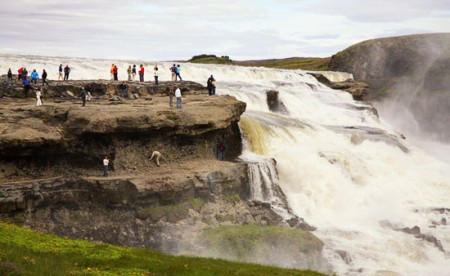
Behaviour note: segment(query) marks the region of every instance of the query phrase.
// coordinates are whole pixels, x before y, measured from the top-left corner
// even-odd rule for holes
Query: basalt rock
[[[354,100],[362,101],[367,100],[367,96],[369,91],[369,85],[363,82],[350,79],[340,82],[333,82],[329,80],[321,74],[313,73],[308,73],[313,76],[321,83],[333,89],[339,90],[343,90],[349,92],[352,96]]]
[[[279,98],[279,92],[274,90],[271,90],[266,92],[267,104],[270,110],[274,112],[285,114],[288,114],[288,111],[284,104]]]

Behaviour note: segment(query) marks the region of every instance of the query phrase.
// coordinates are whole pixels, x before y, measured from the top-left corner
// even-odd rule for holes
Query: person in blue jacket
[[[180,81],[182,81],[182,79],[180,74],[181,70],[179,63],[176,68],[176,81],[179,76]]]
[[[31,74],[31,82],[35,84],[37,84],[37,80],[39,79],[39,75],[37,71],[36,70],[35,68]]]

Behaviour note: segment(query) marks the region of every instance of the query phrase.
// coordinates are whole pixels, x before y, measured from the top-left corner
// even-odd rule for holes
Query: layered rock
[[[339,82],[335,82],[331,81],[322,74],[314,73],[307,73],[313,76],[321,83],[333,89],[339,90],[343,90],[350,93],[354,100],[363,101],[368,99],[369,85],[364,82],[351,79]]]
[[[230,224],[281,225],[311,229],[303,220],[294,216],[290,221],[286,221],[272,209],[270,204],[249,201],[248,164],[235,161],[241,152],[242,143],[240,130],[237,124],[247,105],[229,96],[208,97],[205,88],[195,83],[164,83],[159,86],[147,83],[129,83],[129,92],[134,91],[138,96],[131,100],[118,97],[117,83],[102,81],[72,81],[68,82],[52,82],[45,88],[44,105],[40,107],[35,106],[35,98],[19,98],[19,87],[12,88],[4,93],[3,104],[0,108],[0,219],[8,219],[34,228],[68,237],[100,241],[129,246],[143,246],[173,253],[179,252],[179,245],[190,241],[191,236],[200,233],[204,228]],[[170,108],[166,92],[169,85],[181,85],[183,93],[183,110]],[[95,98],[83,107],[76,95],[81,87],[88,88]],[[216,147],[221,141],[226,144],[225,161],[216,161]],[[110,156],[110,177],[102,177],[102,158],[106,155]],[[153,150],[159,150],[163,156],[160,167],[148,159]]]

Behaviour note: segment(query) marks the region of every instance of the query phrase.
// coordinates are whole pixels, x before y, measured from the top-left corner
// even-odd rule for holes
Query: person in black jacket
[[[44,68],[41,77],[42,75],[42,85],[44,86],[46,83],[48,86],[48,82],[46,81],[47,77],[47,73],[45,69]]]
[[[208,77],[207,84],[207,86],[209,94],[210,95],[215,95],[215,90],[216,86],[215,84],[215,80],[212,74],[209,79]]]
[[[67,64],[66,67],[64,69],[64,80],[68,80],[69,79],[69,75],[71,70],[69,66]]]
[[[87,91],[86,93],[84,86],[83,88],[82,86],[79,96],[82,100],[82,105],[84,108],[86,101],[87,95]]]
[[[7,85],[9,88],[12,84],[13,79],[12,78],[12,73],[11,69],[9,69],[7,75]]]

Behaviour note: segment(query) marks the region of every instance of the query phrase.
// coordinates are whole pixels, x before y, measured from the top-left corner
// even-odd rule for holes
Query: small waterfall
[[[276,165],[276,161],[272,158],[263,158],[255,162],[251,160],[248,164],[249,188],[249,201],[256,201],[269,204],[273,210],[285,220],[288,220],[294,217],[291,213],[284,194],[279,186],[279,180]]]

